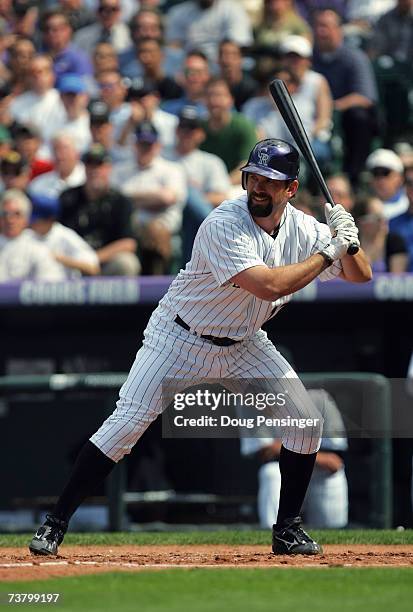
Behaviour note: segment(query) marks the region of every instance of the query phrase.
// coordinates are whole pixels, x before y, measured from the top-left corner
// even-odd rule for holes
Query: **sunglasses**
[[[376,178],[389,176],[392,171],[392,170],[388,168],[384,168],[376,167],[378,168],[374,168],[371,170],[371,174]]]
[[[410,179],[405,179],[405,186],[408,187],[413,187],[413,178],[408,178]]]

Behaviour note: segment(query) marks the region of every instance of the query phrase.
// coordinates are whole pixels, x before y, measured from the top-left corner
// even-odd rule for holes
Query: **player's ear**
[[[299,181],[296,179],[291,181],[287,187],[287,194],[289,198],[290,198],[294,197],[298,189],[299,185]]]

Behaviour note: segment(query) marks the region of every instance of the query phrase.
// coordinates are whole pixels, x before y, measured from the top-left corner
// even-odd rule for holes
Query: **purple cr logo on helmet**
[[[274,180],[290,180],[298,178],[299,168],[299,153],[292,145],[282,140],[272,138],[263,140],[257,143],[250,153],[247,164],[241,168],[242,174],[242,186],[246,190],[247,173],[253,173],[265,176]]]

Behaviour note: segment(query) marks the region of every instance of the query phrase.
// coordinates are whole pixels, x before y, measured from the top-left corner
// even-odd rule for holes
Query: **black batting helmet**
[[[299,171],[299,153],[292,145],[285,141],[278,139],[273,138],[263,140],[257,143],[250,153],[247,164],[241,168],[242,174],[242,185],[245,190],[246,186],[247,173],[254,173],[265,176],[274,180],[282,180],[297,179]]]

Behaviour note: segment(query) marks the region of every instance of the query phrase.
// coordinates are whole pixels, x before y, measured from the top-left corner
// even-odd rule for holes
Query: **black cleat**
[[[322,548],[317,542],[313,541],[309,535],[301,528],[302,520],[300,516],[291,518],[285,520],[280,528],[277,528],[277,525],[273,525],[272,538],[272,550],[274,554],[292,555],[297,554],[314,555],[322,553]]]
[[[36,555],[56,555],[58,551],[58,547],[62,542],[68,527],[68,523],[51,515],[46,515],[46,521],[37,531],[30,542],[29,547],[30,552]]]

